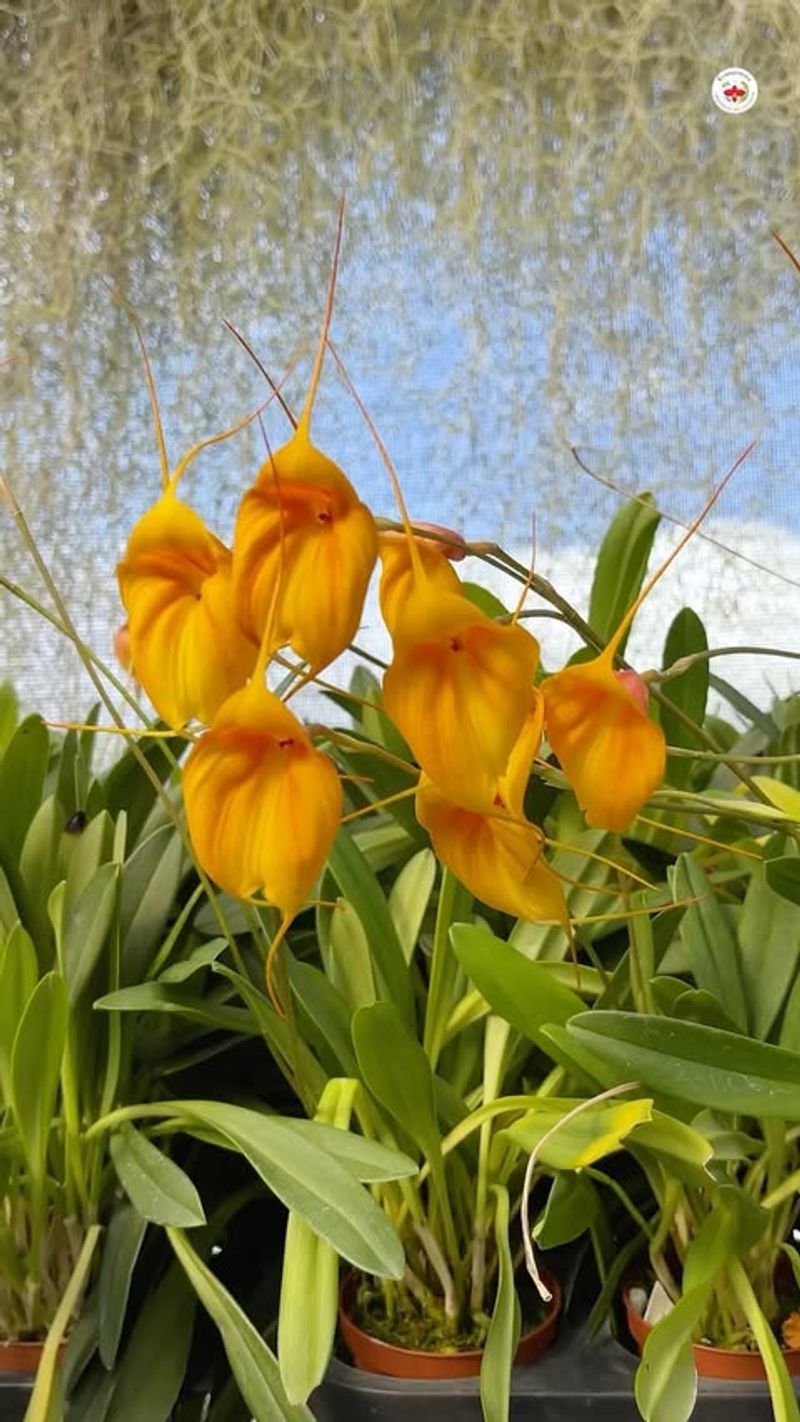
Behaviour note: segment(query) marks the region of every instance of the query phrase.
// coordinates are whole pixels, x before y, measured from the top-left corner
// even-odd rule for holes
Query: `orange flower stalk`
[[[252,488],[244,495],[238,513],[234,542],[234,577],[243,622],[260,641],[269,621],[271,628],[269,653],[289,644],[316,674],[344,650],[357,633],[368,584],[377,556],[377,533],[372,516],[341,469],[310,442],[310,421],[323,363],[331,318],[341,238],[342,214],[340,210],[333,264],[323,325],[304,407],[292,438],[265,461]]]
[[[192,749],[183,772],[184,800],[191,843],[203,868],[220,887],[235,897],[248,898],[260,891],[281,910],[286,922],[299,912],[322,869],[338,829],[342,811],[342,791],[337,771],[329,758],[315,748],[304,728],[288,707],[263,685],[258,668],[251,684],[230,696],[220,709],[213,724]]]
[[[590,825],[622,833],[664,778],[666,763],[666,742],[662,729],[648,717],[646,684],[632,670],[615,671],[615,658],[620,644],[641,605],[697,529],[740,464],[753,448],[751,444],[739,457],[667,558],[649,579],[602,652],[589,661],[566,667],[544,682],[545,730]]]
[[[560,880],[543,860],[544,838],[541,831],[523,818],[523,799],[532,762],[542,736],[543,706],[539,693],[529,694],[529,710],[499,786],[492,809],[469,809],[448,798],[423,775],[416,797],[417,818],[428,831],[437,857],[483,902],[503,912],[532,921],[553,920],[562,924],[568,932],[568,913]]]
[[[443,591],[437,578],[429,578],[421,565],[403,605],[396,609],[393,631],[395,658],[383,678],[384,707],[410,745],[423,771],[447,798],[478,810],[492,805],[527,712],[539,657],[539,645],[519,623],[500,625],[481,612],[462,593]]]
[[[258,644],[245,634],[238,621],[234,603],[230,553],[208,529],[199,515],[175,496],[172,485],[134,527],[117,574],[129,630],[129,651],[133,671],[163,721],[176,728],[195,718],[210,724],[223,701],[244,683],[253,668],[258,652]]]

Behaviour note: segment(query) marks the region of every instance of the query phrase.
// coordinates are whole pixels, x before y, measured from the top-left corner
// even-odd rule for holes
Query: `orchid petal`
[[[568,919],[561,882],[542,857],[544,837],[536,826],[504,814],[502,810],[482,813],[467,809],[448,799],[435,785],[423,778],[417,793],[416,807],[418,820],[428,831],[437,857],[482,902],[503,912],[531,921],[554,921],[567,925]]]
[[[244,495],[238,512],[234,542],[234,579],[243,621],[259,640],[268,634],[270,652],[288,644],[317,673],[350,645],[358,630],[367,588],[377,555],[377,534],[373,518],[341,470],[297,431],[290,441],[266,461],[253,487]]]
[[[570,666],[547,679],[543,685],[546,733],[590,826],[623,832],[665,776],[666,744],[662,729],[648,717],[639,692],[615,675],[612,658],[606,652],[590,661]]]
[[[234,896],[247,898],[259,890],[289,918],[300,909],[321,872],[341,821],[342,788],[334,764],[314,747],[301,723],[275,695],[255,682],[227,699],[210,730],[197,742],[186,763],[183,775],[184,798],[191,843],[203,868],[220,887]]]
[[[169,725],[177,728],[194,718],[210,724],[223,701],[246,681],[256,661],[258,646],[243,630],[235,614],[230,553],[206,527],[200,516],[168,490],[136,523],[116,572],[128,620],[130,657],[135,678],[143,686],[160,717]]]

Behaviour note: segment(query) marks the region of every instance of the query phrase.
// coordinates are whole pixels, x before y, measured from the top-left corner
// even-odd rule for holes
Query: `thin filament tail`
[[[674,548],[660,566],[647,581],[635,601],[625,614],[621,622],[609,642],[602,655],[612,661],[621,640],[630,627],[631,623],[644,602],[683,549],[697,531],[718,500],[734,474],[749,456],[758,441],[753,440],[737,458],[734,463],[713,491],[696,518],[688,527]]]
[[[399,479],[388,451],[379,434],[374,422],[350,377],[340,355],[333,342],[329,339],[327,343],[336,364],[337,368],[367,427],[388,473],[409,548],[409,553],[417,584],[426,577]]]
[[[333,311],[342,239],[345,207],[345,196],[343,192],[339,205],[333,257],[323,321],[308,389],[297,427],[297,432],[308,438],[311,417],[321,375]]]
[[[297,429],[298,421],[284,398],[281,388],[294,369],[300,356],[301,352],[297,353],[290,362],[284,377],[279,381],[275,381],[243,334],[227,319],[223,317],[223,324],[240,344],[268,384],[293,428]]]
[[[104,281],[105,286],[114,301],[125,313],[132,326],[138,343],[143,364],[153,420],[158,453],[162,486],[165,491],[169,485],[169,464],[157,392],[151,364],[141,325],[135,312],[120,291],[109,282]]]

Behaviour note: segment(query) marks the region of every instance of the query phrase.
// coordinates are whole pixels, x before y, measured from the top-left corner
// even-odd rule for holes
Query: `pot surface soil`
[[[698,1343],[693,1348],[695,1366],[700,1377],[758,1382],[766,1380],[766,1373],[760,1353],[753,1351],[726,1349]],[[640,1352],[653,1326],[640,1315],[633,1305],[630,1295],[630,1287],[623,1289],[623,1300],[627,1326]],[[789,1373],[800,1377],[800,1349],[781,1349]]]
[[[351,1273],[344,1280],[340,1295],[339,1325],[343,1340],[357,1367],[368,1372],[392,1377],[435,1380],[474,1377],[480,1373],[482,1349],[466,1349],[450,1352],[443,1352],[403,1347],[377,1338],[358,1325],[352,1317],[358,1282],[357,1277]],[[555,1336],[558,1318],[562,1305],[562,1294],[557,1279],[545,1272],[545,1280],[553,1295],[543,1320],[522,1334],[514,1361],[519,1365],[531,1363],[550,1346]]]

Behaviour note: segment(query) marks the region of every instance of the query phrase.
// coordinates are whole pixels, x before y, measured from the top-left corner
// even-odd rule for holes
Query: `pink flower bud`
[[[451,529],[436,523],[416,521],[411,526],[415,529],[424,530],[441,535],[447,538],[449,542],[437,545],[446,557],[452,561],[461,561],[466,555],[466,547],[464,539],[458,533]]]
[[[648,687],[639,674],[632,670],[625,669],[616,671],[614,675],[634,702],[638,705],[643,712],[647,713],[649,696]]]
[[[124,670],[130,670],[132,663],[130,633],[128,623],[124,622],[114,633],[113,644],[114,653],[117,660]]]

